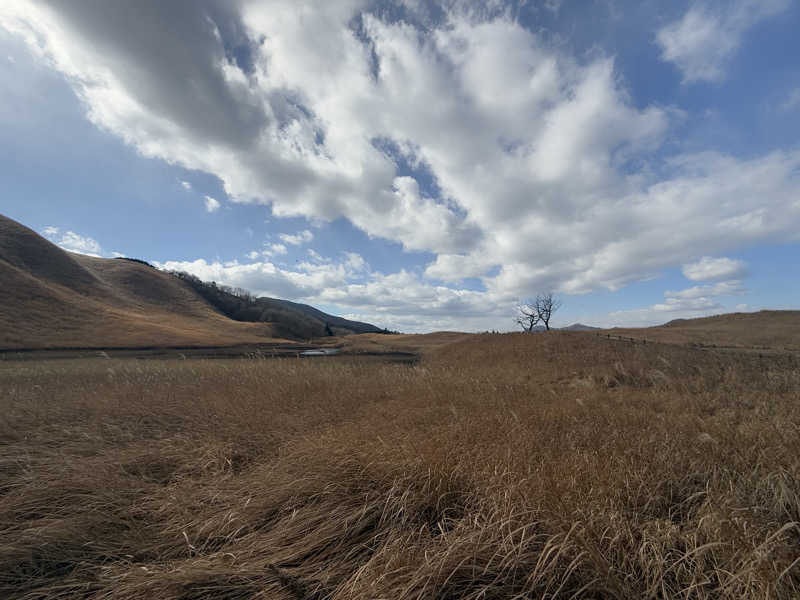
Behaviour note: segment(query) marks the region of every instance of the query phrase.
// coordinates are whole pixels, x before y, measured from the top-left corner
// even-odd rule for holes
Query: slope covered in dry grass
[[[635,338],[668,343],[689,344],[743,348],[790,350],[796,351],[800,350],[800,311],[780,310],[764,310],[759,312],[749,313],[734,313],[694,319],[680,319],[657,327],[641,328],[619,328],[603,332]]]
[[[62,361],[0,364],[0,596],[22,598],[492,599],[521,598],[796,598],[800,592],[800,372],[795,358],[723,354],[657,344],[638,345],[555,331],[545,335],[482,335],[441,347],[415,366],[359,362],[353,359],[202,361]]]
[[[225,318],[177,278],[142,264],[129,261],[95,258],[66,252],[17,222],[0,215],[0,348],[114,347],[204,345],[224,345],[269,341],[274,333],[269,323],[241,323]]]

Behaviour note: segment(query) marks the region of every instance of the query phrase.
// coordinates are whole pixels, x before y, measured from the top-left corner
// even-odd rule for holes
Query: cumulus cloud
[[[183,180],[181,180],[180,183],[183,188],[188,191],[192,190],[192,185],[190,182]]]
[[[212,197],[206,195],[204,198],[205,200],[205,206],[206,212],[212,213],[217,211],[221,205],[219,201]]]
[[[314,236],[310,230],[304,230],[294,234],[280,234],[279,237],[286,244],[298,246],[312,241]]]
[[[731,280],[706,285],[694,286],[681,290],[664,292],[664,301],[643,309],[615,311],[609,314],[609,325],[634,326],[647,326],[661,324],[668,320],[679,318],[692,318],[706,316],[727,311],[720,298],[745,295],[748,291],[740,280]],[[743,305],[737,304],[737,310]]]
[[[0,4],[0,25],[26,39],[40,58],[65,75],[95,124],[117,135],[146,155],[219,176],[231,201],[268,204],[276,217],[301,216],[320,221],[343,217],[367,233],[435,256],[423,275],[396,274],[347,285],[347,301],[369,292],[381,293],[386,310],[404,310],[390,303],[389,290],[427,306],[452,306],[468,314],[546,289],[566,293],[613,289],[658,275],[661,270],[762,240],[800,242],[800,203],[797,198],[800,151],[777,151],[744,159],[717,153],[670,154],[664,143],[679,112],[666,106],[634,104],[612,58],[596,53],[577,59],[512,18],[499,0],[491,10],[463,9],[464,3],[444,3],[434,12],[427,2],[404,2],[409,18],[400,21],[365,0],[320,3],[279,0],[268,2],[204,1],[187,10],[180,3],[37,3],[23,1]],[[779,10],[785,2],[738,0],[723,14],[699,4],[658,35],[666,58],[686,67],[687,78],[714,78],[751,24]],[[456,289],[465,277],[480,277],[487,291]],[[696,63],[682,41],[710,59]],[[317,295],[327,303],[343,290],[338,288]],[[404,281],[417,296],[390,286]],[[239,273],[273,273],[236,265]],[[444,309],[431,319],[444,324]]]
[[[724,296],[739,295],[746,293],[747,291],[740,280],[731,280],[707,285],[695,286],[678,291],[666,291],[664,295],[666,299],[685,300],[694,300],[702,298],[707,298]]]
[[[789,0],[735,0],[715,5],[705,1],[696,1],[680,19],[663,27],[657,32],[656,39],[662,50],[662,59],[673,63],[683,72],[684,82],[705,81],[717,82],[724,78],[726,64],[737,50],[746,31],[761,21],[785,10],[789,5]]]
[[[102,247],[97,241],[88,236],[82,236],[72,231],[61,232],[60,228],[52,226],[47,226],[42,231],[45,237],[63,249],[68,251],[91,256],[100,257],[104,254]]]
[[[288,253],[288,249],[286,245],[279,243],[265,243],[261,249],[248,252],[245,256],[251,260],[255,260],[262,257],[267,258],[280,255],[284,255]]]
[[[704,256],[699,261],[683,265],[682,270],[683,274],[689,279],[693,281],[706,281],[739,277],[745,273],[746,265],[744,261],[736,259],[732,259],[724,257],[716,258]]]
[[[663,303],[653,305],[651,309],[656,312],[679,312],[694,315],[698,313],[706,314],[710,311],[720,311],[724,307],[716,298],[727,296],[742,295],[748,292],[740,280],[732,280],[710,285],[695,286],[677,291],[668,291],[664,292],[665,299]]]
[[[192,261],[168,261],[156,263],[159,268],[189,272],[205,280],[248,289],[261,296],[288,298],[304,302],[339,306],[348,318],[358,319],[409,332],[419,332],[441,329],[480,330],[497,327],[498,319],[507,320],[510,327],[513,303],[500,303],[483,293],[432,285],[413,273],[403,270],[397,273],[388,274],[372,271],[366,260],[357,253],[344,252],[338,261],[317,254],[313,261],[296,263],[291,269],[263,259],[260,252],[254,252],[249,263],[198,260]]]
[[[311,259],[317,262],[329,262],[330,259],[323,256],[313,249],[309,248],[307,252]]]

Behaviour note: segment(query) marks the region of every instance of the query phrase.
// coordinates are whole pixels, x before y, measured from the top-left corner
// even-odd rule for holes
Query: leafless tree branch
[[[540,323],[544,324],[546,330],[550,331],[550,322],[552,315],[561,307],[562,302],[551,293],[537,295],[535,299],[518,304],[515,322],[521,326],[524,331],[532,331],[535,326]]]

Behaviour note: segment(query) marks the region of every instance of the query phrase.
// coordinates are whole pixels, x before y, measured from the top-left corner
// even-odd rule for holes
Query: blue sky
[[[512,329],[515,304],[540,292],[554,291],[564,299],[556,324],[643,325],[737,310],[800,307],[800,40],[800,3],[789,0],[706,2],[576,2],[362,1],[36,2],[11,0],[0,7],[0,210],[70,250],[106,256],[127,255],[274,297],[286,298],[403,331]]]

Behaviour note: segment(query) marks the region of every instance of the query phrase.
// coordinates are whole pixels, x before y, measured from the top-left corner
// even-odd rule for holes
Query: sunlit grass
[[[800,372],[795,357],[722,354],[656,344],[632,345],[583,334],[475,336],[432,351],[417,365],[384,364],[340,357],[315,360],[125,361],[103,359],[0,364],[0,596],[20,598],[401,598],[797,598],[800,594]]]

